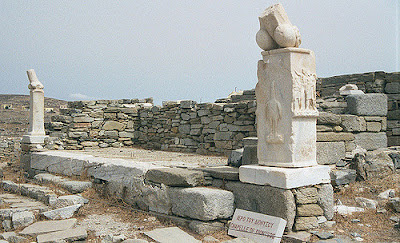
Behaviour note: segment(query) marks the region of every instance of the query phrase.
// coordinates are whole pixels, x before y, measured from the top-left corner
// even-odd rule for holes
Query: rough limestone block
[[[345,143],[343,142],[317,142],[317,160],[318,164],[322,164],[324,165],[331,164],[335,164],[339,162],[340,160],[345,158],[346,154],[345,147]]]
[[[113,121],[108,121],[103,125],[103,129],[107,131],[115,130],[122,131],[124,130],[125,126],[124,124],[119,122]]]
[[[208,221],[211,220],[228,218],[232,216],[234,211],[234,197],[232,192],[218,189],[214,189],[202,187],[195,188],[169,188],[168,192],[172,207],[172,211],[175,215]]]
[[[83,205],[81,204],[77,204],[75,205],[69,206],[52,210],[45,212],[43,212],[43,215],[47,218],[53,220],[60,219],[68,219],[72,217],[73,217],[74,213]]]
[[[287,228],[291,229],[294,223],[295,216],[296,212],[296,205],[294,196],[291,190],[287,190],[269,186],[263,186],[232,181],[228,181],[230,182],[225,183],[225,189],[233,192],[235,197],[235,201],[236,207],[242,209],[260,213],[283,218],[287,221]]]
[[[336,170],[331,172],[331,177],[333,186],[334,185],[345,185],[355,181],[356,177],[356,170],[350,169],[344,169],[342,170]]]
[[[18,229],[18,228],[27,226],[31,224],[35,221],[35,217],[33,213],[30,211],[25,211],[21,212],[16,212],[12,214],[12,218],[11,219],[14,229]]]
[[[297,208],[297,216],[307,216],[305,217],[314,216],[319,216],[323,215],[324,211],[323,210],[319,205],[315,204],[305,204],[303,205],[298,205]]]
[[[381,132],[379,133],[361,133],[355,134],[355,142],[356,146],[359,146],[367,150],[375,150],[381,148],[386,148],[387,146],[387,136],[385,132]]]
[[[228,165],[236,167],[240,167],[238,166],[242,165],[242,158],[244,149],[242,148],[240,149],[238,149],[231,151],[231,153],[228,159]]]
[[[317,203],[318,201],[319,196],[318,193],[317,188],[313,187],[301,187],[303,188],[298,188],[294,190],[294,194],[296,198],[296,204],[304,204]]]
[[[359,95],[350,95],[346,97],[347,104],[347,108],[349,113],[354,115],[373,116],[386,116],[388,108],[387,103],[387,96],[384,94],[361,94]]]
[[[353,115],[342,115],[342,125],[344,129],[344,131],[355,132],[359,132],[366,131],[366,122],[364,118],[362,117],[357,116]]]
[[[317,120],[317,124],[320,125],[340,125],[341,123],[341,117],[342,116],[338,115],[328,112],[320,112],[318,117]]]
[[[256,164],[258,163],[257,152],[257,144],[255,145],[246,145],[246,143],[245,142],[243,153],[242,161],[242,165]]]
[[[160,168],[156,169],[152,169],[147,172],[145,176],[146,180],[157,183],[162,183],[169,186],[181,186],[185,187],[194,186],[200,186],[204,184],[205,180],[204,175],[201,171],[197,171],[180,168]]]
[[[212,166],[214,167],[210,167],[202,169],[201,170],[210,174],[211,177],[219,179],[228,180],[239,180],[239,169],[235,167],[225,166]]]
[[[296,231],[309,230],[315,228],[316,228],[320,225],[318,225],[318,221],[317,217],[299,217],[297,218],[295,223],[294,228]]]
[[[324,211],[324,216],[325,216],[327,220],[331,220],[333,218],[334,214],[334,194],[332,185],[330,183],[328,184],[324,184],[318,185],[318,193],[319,197],[318,199],[318,203]]]

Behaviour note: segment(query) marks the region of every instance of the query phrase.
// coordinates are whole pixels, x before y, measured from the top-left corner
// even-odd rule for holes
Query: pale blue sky
[[[270,5],[279,2],[283,4],[293,24],[299,27],[303,42],[301,47],[313,50],[317,58],[317,75],[321,77],[381,70],[389,72],[399,71],[399,0],[389,0],[279,1],[191,0],[151,1],[147,0],[113,1],[44,0],[38,1],[0,0],[0,93],[28,94],[26,70],[33,68],[44,85],[46,96],[66,100],[91,98],[104,99],[138,98],[153,97],[157,103],[166,100],[191,99],[204,102],[227,96],[236,86],[238,90],[255,88],[256,81],[256,65],[261,56],[254,37],[259,28],[258,15]]]

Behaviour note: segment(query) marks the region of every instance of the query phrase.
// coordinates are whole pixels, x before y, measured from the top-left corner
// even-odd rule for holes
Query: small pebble
[[[360,223],[360,219],[351,219],[351,222],[354,223]]]
[[[361,235],[360,234],[356,232],[352,232],[351,235],[354,237],[361,237]]]
[[[357,241],[364,241],[363,238],[359,237],[355,237],[354,240]]]

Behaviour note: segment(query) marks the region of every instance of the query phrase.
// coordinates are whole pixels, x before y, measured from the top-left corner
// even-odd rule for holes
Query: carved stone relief
[[[292,106],[292,110],[295,117],[307,117],[311,116],[313,117],[319,115],[316,106],[316,74],[303,69],[300,71],[294,71],[293,95]]]

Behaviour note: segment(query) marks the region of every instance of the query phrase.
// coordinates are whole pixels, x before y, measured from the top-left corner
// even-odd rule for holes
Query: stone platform
[[[239,169],[226,166],[227,157],[208,156],[136,149],[120,148],[118,149],[105,149],[81,151],[54,151],[32,152],[30,158],[30,174],[45,173],[50,173],[69,176],[90,178],[94,187],[98,188],[109,195],[123,200],[127,203],[147,211],[174,218],[183,222],[194,231],[203,233],[224,229],[225,223],[232,215],[235,208],[243,209],[283,218],[288,221],[287,231],[317,227],[317,216],[333,217],[331,210],[333,202],[327,201],[333,192],[330,184],[323,181],[309,189],[284,189],[267,185],[259,185],[239,182]],[[305,203],[310,205],[306,206],[320,209],[317,214],[301,217],[296,217],[296,209]],[[308,191],[303,198],[299,196],[304,190]],[[295,225],[299,219],[307,221],[300,224]],[[186,207],[196,201],[196,207],[188,207]]]

